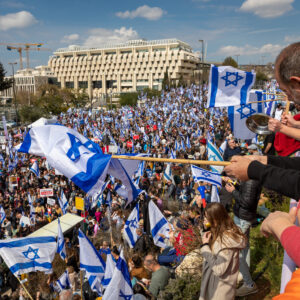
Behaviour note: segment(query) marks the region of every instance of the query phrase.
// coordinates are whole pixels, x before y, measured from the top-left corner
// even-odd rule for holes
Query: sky
[[[259,64],[273,62],[280,50],[287,45],[293,42],[300,41],[299,23],[300,13],[300,0],[150,0],[112,0],[108,1],[100,0],[50,0],[0,0],[0,43],[44,43],[42,47],[48,50],[38,52],[30,51],[30,66],[47,65],[49,57],[56,49],[76,45],[95,47],[111,43],[124,42],[128,40],[141,38],[149,40],[155,39],[176,38],[190,44],[195,52],[201,50],[201,44],[198,40],[204,40],[206,45],[206,60],[213,62],[223,61],[226,56],[233,56],[241,64]],[[8,62],[19,62],[18,53],[14,51],[8,51],[5,45],[0,45],[0,60],[4,65],[8,75],[12,73]]]

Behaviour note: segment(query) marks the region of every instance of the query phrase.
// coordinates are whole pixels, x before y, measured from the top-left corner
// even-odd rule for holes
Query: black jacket
[[[300,199],[300,157],[289,158],[289,157],[272,156],[268,156],[268,165],[265,165],[257,161],[254,161],[249,164],[248,171],[248,178],[258,180],[262,186],[275,191],[286,196],[296,199]]]
[[[253,221],[256,216],[256,211],[262,188],[259,182],[255,180],[247,180],[249,181],[242,182],[240,186],[239,185],[239,190],[234,190],[232,194],[234,199],[235,199],[235,203],[233,209],[234,215],[241,219],[248,221]]]

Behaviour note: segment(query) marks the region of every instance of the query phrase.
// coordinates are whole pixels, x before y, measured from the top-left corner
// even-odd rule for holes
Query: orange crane
[[[26,64],[28,69],[29,67],[29,51],[51,51],[51,49],[46,48],[42,48],[40,47],[44,44],[42,43],[0,43],[0,45],[4,45],[7,46],[7,50],[11,51],[12,50],[17,50],[19,54],[20,60],[20,69],[23,69],[23,59],[22,54],[24,49],[26,52]]]

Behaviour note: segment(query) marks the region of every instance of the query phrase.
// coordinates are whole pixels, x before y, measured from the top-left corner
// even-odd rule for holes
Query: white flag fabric
[[[83,233],[80,229],[79,232],[78,236],[79,240],[80,252],[80,269],[85,271],[91,275],[94,275],[99,277],[100,281],[101,281],[104,275],[105,265],[105,263],[102,258],[98,251],[96,250],[94,246],[90,241]]]
[[[123,249],[120,254],[120,256],[116,264],[116,266],[114,270],[112,278],[103,296],[102,300],[128,300],[132,299],[133,295],[132,284],[131,285],[130,275],[128,269],[128,267],[123,255]]]
[[[57,291],[60,292],[64,290],[70,289],[71,287],[70,279],[69,278],[69,274],[67,270],[66,270],[59,278],[56,282]]]
[[[165,235],[168,239],[170,230],[169,226],[169,223],[165,217],[163,215],[159,209],[154,203],[152,200],[148,203],[149,217],[151,232],[153,238],[154,244],[162,248],[166,248],[167,246],[164,241],[164,239],[158,234],[162,234]]]
[[[220,203],[220,200],[217,186],[216,185],[212,185],[211,194],[211,202],[216,202]]]
[[[63,260],[67,257],[66,256],[65,242],[64,238],[60,223],[60,219],[58,217],[58,229],[57,246],[57,252],[61,257]]]
[[[96,194],[103,184],[106,175],[105,171],[111,158],[111,155],[103,155],[99,146],[86,138],[74,130],[64,126],[54,125],[44,125],[46,126],[35,127],[31,128],[25,137],[25,138],[18,151],[46,157],[50,165],[72,181],[85,192],[91,195]]]
[[[230,66],[222,66],[218,67],[211,64],[209,83],[208,98],[207,107],[220,107],[233,106],[245,104],[248,102],[250,90],[254,83],[256,77],[254,72],[247,72],[234,68]]]
[[[106,263],[105,274],[101,282],[103,287],[106,288],[110,282],[112,278],[113,274],[116,264],[112,257],[111,252],[108,252],[106,256]]]
[[[31,165],[30,171],[33,172],[38,178],[40,175],[39,168],[37,160],[36,162],[35,160],[32,166]]]
[[[14,275],[18,275],[27,273],[31,272],[40,271],[47,273],[52,273],[52,264],[56,250],[57,245],[55,237],[24,237],[26,238],[21,238],[2,240],[0,242],[0,254],[6,264]]]
[[[174,179],[172,173],[171,167],[171,163],[168,163],[163,176],[164,180],[168,181],[172,181],[173,184],[175,184]]]
[[[222,156],[215,145],[211,142],[207,140],[207,152],[208,160],[211,161],[223,161],[223,157]],[[223,166],[215,166],[211,165],[210,167],[212,171],[218,173],[222,173],[222,172],[224,168]]]
[[[65,214],[66,214],[68,207],[69,207],[67,199],[63,191],[62,189],[60,197],[58,197],[58,201],[60,206],[62,210],[62,213]]]
[[[200,168],[194,165],[191,165],[192,173],[194,180],[196,183],[200,183],[201,181],[210,183],[217,186],[221,187],[222,185],[221,186],[222,179],[220,174],[211,172],[207,170]]]
[[[263,107],[264,103],[250,103],[256,101],[262,101],[262,92],[252,90],[250,94],[250,102],[244,105],[238,106],[234,106],[228,107],[228,117],[230,122],[231,128],[235,138],[242,139],[253,139],[256,135],[254,132],[250,131],[246,125],[247,118],[254,114],[259,113],[264,113]]]
[[[125,223],[124,230],[124,234],[127,241],[131,249],[132,248],[133,248],[138,238],[136,231],[137,227],[138,229],[139,215],[139,204],[137,203],[135,207],[132,211],[128,217],[128,218]]]
[[[0,204],[0,226],[2,224],[6,217],[6,214],[2,206]]]

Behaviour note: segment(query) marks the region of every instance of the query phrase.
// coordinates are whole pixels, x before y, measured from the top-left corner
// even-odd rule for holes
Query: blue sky
[[[31,66],[46,65],[49,57],[55,49],[72,45],[98,46],[108,43],[121,42],[131,39],[143,38],[148,39],[177,38],[188,43],[198,52],[201,48],[198,39],[204,39],[207,44],[207,61],[222,61],[227,55],[239,55],[239,62],[244,64],[251,63],[257,64],[269,62],[273,62],[280,49],[291,42],[300,41],[299,25],[300,11],[300,0],[160,0],[112,0],[108,1],[98,0],[50,0],[0,0],[0,42],[19,43],[32,43],[41,42],[52,51],[30,52]],[[0,46],[0,60],[10,74],[7,62],[19,61],[17,51],[7,51],[5,46]]]

